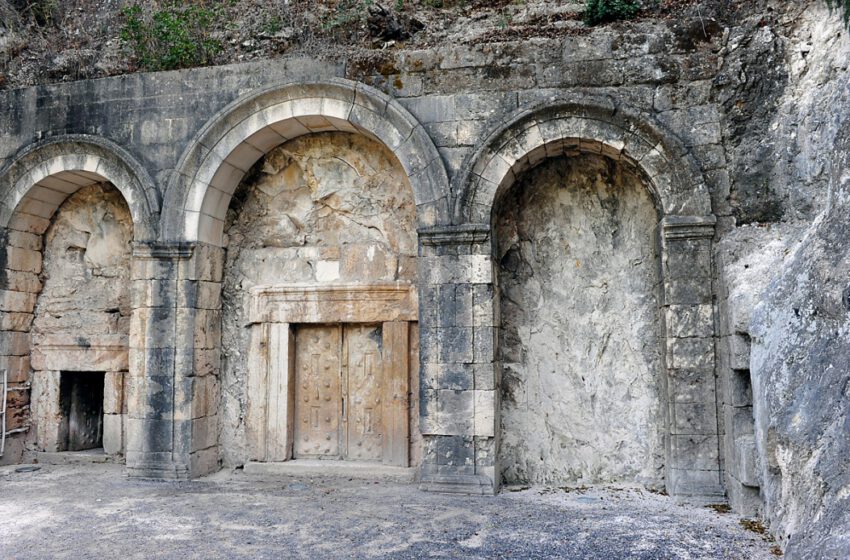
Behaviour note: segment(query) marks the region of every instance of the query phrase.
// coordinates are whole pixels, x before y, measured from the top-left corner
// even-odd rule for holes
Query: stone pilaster
[[[494,305],[494,277],[489,238],[489,226],[485,224],[420,229],[419,275],[420,283],[420,427],[424,440],[424,453],[421,471],[421,489],[434,491],[485,494],[493,494],[497,488],[496,450],[496,412],[498,408],[494,362],[496,337],[496,315]]]
[[[666,335],[667,401],[669,433],[668,441],[667,488],[670,495],[687,496],[707,496],[722,495],[719,449],[719,435],[716,406],[715,339],[712,258],[711,245],[714,234],[715,217],[711,216],[666,216],[661,223],[663,295]]]
[[[148,478],[186,478],[205,474],[218,468],[217,418],[220,329],[220,288],[223,260],[223,249],[197,244],[174,243],[170,244],[138,244],[134,247],[133,282],[134,315],[131,327],[130,366],[128,383],[127,468],[129,475]]]

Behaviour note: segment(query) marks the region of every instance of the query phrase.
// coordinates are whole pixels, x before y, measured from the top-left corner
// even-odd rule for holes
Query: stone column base
[[[151,457],[139,457],[132,453],[128,453],[126,460],[127,465],[125,471],[126,475],[130,478],[160,480],[186,480],[190,479],[190,470],[188,465],[175,462],[169,457],[161,460]]]

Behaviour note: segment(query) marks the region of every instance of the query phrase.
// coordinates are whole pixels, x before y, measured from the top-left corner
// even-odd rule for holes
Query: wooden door
[[[341,334],[339,326],[318,326],[307,325],[297,328],[295,340],[296,349],[295,364],[295,433],[293,454],[295,458],[340,458],[342,454],[340,443],[340,421],[342,405],[340,350]]]
[[[366,325],[358,324],[324,326],[302,325],[295,330],[295,366],[294,458],[318,458],[378,462],[406,467],[408,463],[409,431],[408,410],[408,324],[404,322]]]
[[[344,366],[345,402],[343,420],[345,427],[347,458],[353,460],[380,462],[383,457],[382,445],[384,436],[384,427],[382,409],[383,366],[382,353],[382,334],[380,325],[349,325],[344,328],[343,360]]]

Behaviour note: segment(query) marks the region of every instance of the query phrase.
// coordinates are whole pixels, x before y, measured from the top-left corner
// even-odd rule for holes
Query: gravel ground
[[[520,491],[506,491],[495,497],[466,497],[419,492],[415,486],[331,478],[255,480],[239,472],[223,472],[198,481],[173,483],[127,480],[118,464],[79,466],[43,466],[36,472],[16,473],[14,467],[0,467],[0,557],[7,559],[111,558],[211,559],[216,558],[446,558],[691,559],[769,559],[771,545],[758,535],[742,528],[735,514],[720,514],[710,508],[678,505],[669,498],[630,488],[565,489],[536,487]]]

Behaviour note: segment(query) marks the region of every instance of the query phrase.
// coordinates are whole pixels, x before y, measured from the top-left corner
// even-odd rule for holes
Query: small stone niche
[[[60,406],[61,416],[58,443],[59,451],[78,451],[103,448],[104,417],[104,388],[105,374],[101,372],[75,372],[67,371],[60,374]]]

